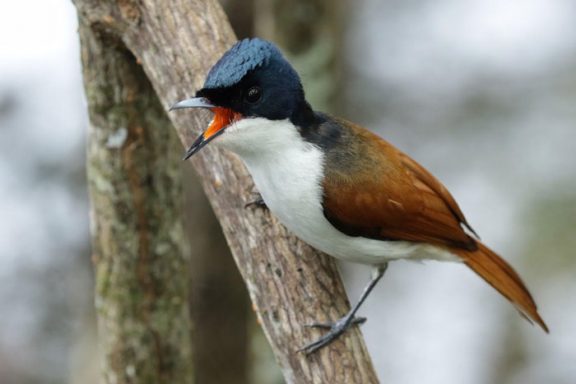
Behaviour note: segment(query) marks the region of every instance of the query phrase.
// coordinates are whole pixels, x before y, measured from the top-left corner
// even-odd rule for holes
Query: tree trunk
[[[88,153],[88,178],[92,209],[93,250],[96,273],[96,304],[106,383],[191,383],[190,322],[188,308],[188,262],[183,255],[186,242],[182,226],[182,189],[177,138],[147,78],[133,56],[118,38],[99,28],[93,28],[80,19],[80,30],[85,87],[91,124]]]
[[[334,260],[313,250],[293,237],[267,213],[260,210],[246,210],[243,205],[252,198],[253,183],[242,164],[234,157],[213,147],[208,147],[192,161],[202,179],[203,185],[222,227],[237,264],[247,285],[256,312],[288,383],[375,383],[377,379],[358,327],[352,329],[334,343],[310,356],[296,352],[300,347],[321,335],[320,331],[306,328],[302,325],[315,321],[325,321],[337,319],[348,310],[349,306]],[[185,1],[131,0],[114,1],[74,0],[80,14],[86,23],[103,28],[120,37],[142,65],[165,108],[173,102],[192,95],[202,84],[208,69],[234,41],[234,37],[223,13],[215,1],[189,0]],[[169,114],[183,143],[190,143],[207,123],[205,114],[202,119],[196,110]]]

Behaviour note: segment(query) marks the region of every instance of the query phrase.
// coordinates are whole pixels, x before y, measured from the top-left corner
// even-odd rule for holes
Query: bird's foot
[[[334,341],[350,327],[356,324],[363,324],[367,319],[363,317],[355,317],[349,314],[332,323],[314,323],[306,325],[306,327],[328,329],[329,331],[317,340],[305,346],[298,351],[303,352],[307,355],[311,354]]]
[[[268,209],[268,208],[261,195],[258,193],[257,195],[256,193],[256,198],[252,201],[249,202],[245,204],[244,208],[254,207],[255,208]]]

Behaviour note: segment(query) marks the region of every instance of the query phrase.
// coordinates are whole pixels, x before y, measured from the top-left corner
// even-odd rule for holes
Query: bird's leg
[[[317,340],[307,345],[299,350],[308,355],[329,344],[336,339],[342,334],[351,326],[355,324],[361,324],[365,322],[367,318],[359,317],[355,317],[355,314],[384,274],[387,268],[387,264],[384,264],[374,268],[371,280],[365,288],[359,300],[347,314],[335,322],[333,323],[313,323],[306,326],[311,327],[329,329],[328,332]]]
[[[255,199],[245,204],[244,208],[253,207],[255,208],[268,209],[268,208],[262,197],[260,193],[257,192],[255,193],[256,197]]]

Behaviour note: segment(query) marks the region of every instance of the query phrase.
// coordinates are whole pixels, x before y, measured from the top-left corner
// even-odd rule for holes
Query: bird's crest
[[[204,88],[222,88],[232,86],[238,82],[250,71],[256,68],[267,64],[271,59],[282,59],[282,55],[278,49],[270,42],[257,38],[245,39],[238,42],[227,51],[210,70],[204,84]]]

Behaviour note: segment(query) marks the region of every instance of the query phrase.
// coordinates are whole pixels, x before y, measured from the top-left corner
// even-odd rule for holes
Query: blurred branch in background
[[[245,0],[241,1],[233,0],[220,0],[220,4],[222,5],[224,12],[225,12],[237,38],[241,39],[250,37],[254,37],[255,25],[255,0]]]
[[[112,383],[192,383],[192,375],[188,297],[188,260],[184,257],[186,240],[182,225],[182,189],[178,141],[150,84],[135,58],[116,37],[80,18],[80,30],[85,89],[89,107],[90,127],[88,158],[88,180],[92,210],[93,251],[96,274],[96,302],[101,350],[103,355],[105,382]]]
[[[187,233],[191,246],[191,257],[190,302],[192,319],[196,330],[193,334],[192,341],[194,352],[193,362],[195,383],[241,384],[248,383],[249,364],[248,347],[248,334],[249,300],[246,289],[227,245],[220,226],[205,195],[197,176],[191,169],[188,164],[184,164],[184,180],[187,205],[185,212]]]

